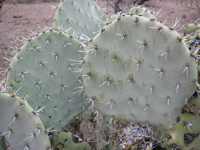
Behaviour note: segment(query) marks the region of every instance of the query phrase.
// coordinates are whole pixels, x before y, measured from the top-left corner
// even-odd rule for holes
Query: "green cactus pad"
[[[200,29],[200,24],[196,23],[192,23],[184,25],[183,30],[183,34],[186,35],[191,33],[198,29]]]
[[[174,126],[172,130],[167,131],[167,135],[168,139],[167,144],[174,148],[181,148],[185,150],[191,150],[192,148],[196,150],[199,149],[200,145],[200,138],[199,140],[200,130],[199,126],[200,122],[200,118],[196,114],[186,113],[181,113],[178,118],[177,121],[178,121]]]
[[[26,102],[20,98],[12,94],[0,93],[0,129],[1,135],[3,135],[8,143],[9,143],[11,148],[13,148],[17,150],[50,150],[51,145],[49,141],[48,136],[45,132],[45,128],[42,123],[40,119],[37,115],[34,114],[34,111],[30,105]]]
[[[72,137],[72,133],[70,132],[58,132],[60,133],[55,133],[53,136],[53,145],[58,148],[60,149],[58,150],[91,150],[91,148],[89,144],[85,141],[80,143],[74,143]]]
[[[175,31],[163,25],[155,20],[135,15],[131,16],[124,16],[105,27],[104,31],[96,35],[86,51],[85,62],[82,69],[82,73],[86,81],[84,82],[86,95],[91,98],[89,100],[93,102],[94,107],[102,113],[109,116],[113,116],[117,119],[132,121],[132,117],[137,122],[143,123],[148,122],[152,125],[160,126],[168,130],[176,120],[178,113],[185,103],[185,98],[190,98],[195,91],[197,82],[197,71],[194,57],[190,57],[190,52],[187,47],[183,42],[179,34]],[[90,78],[90,80],[86,80],[86,78]]]
[[[76,34],[77,32],[77,36],[80,37],[82,33],[86,35],[90,38],[95,37],[93,36],[99,32],[96,31],[100,30],[99,27],[100,24],[102,24],[100,20],[104,20],[103,12],[101,9],[94,0],[63,0],[59,5],[56,10],[56,12],[55,19],[53,23],[53,27],[54,29],[58,29],[64,31],[69,31],[69,33],[73,33]]]
[[[62,32],[48,30],[41,33],[27,42],[20,50],[13,59],[10,65],[10,69],[8,74],[7,83],[7,87],[10,93],[11,92],[21,87],[19,94],[22,98],[23,96],[25,100],[27,99],[28,103],[34,108],[41,108],[45,107],[41,113],[40,117],[46,128],[50,127],[54,127],[54,129],[59,130],[70,122],[76,116],[86,109],[90,104],[86,101],[85,101],[81,76],[79,78],[77,73],[72,70],[74,69],[78,69],[81,64],[81,60],[78,59],[82,57],[82,53],[78,52],[78,50],[82,50],[80,42],[72,37]]]

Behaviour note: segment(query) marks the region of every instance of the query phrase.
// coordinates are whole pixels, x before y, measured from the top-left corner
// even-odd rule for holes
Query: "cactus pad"
[[[160,126],[164,128],[169,129],[176,120],[178,113],[185,103],[185,99],[191,97],[195,91],[197,83],[197,72],[195,60],[190,54],[190,52],[178,33],[172,29],[168,28],[157,21],[142,16],[132,15],[127,15],[120,18],[104,28],[104,31],[96,35],[86,51],[85,62],[82,69],[82,73],[84,77],[84,81],[86,95],[91,98],[87,100],[92,101],[95,108],[106,115],[113,116],[117,119],[140,122],[141,123],[148,122],[152,125]],[[87,76],[89,79],[85,80]]]
[[[96,33],[99,29],[99,24],[101,24],[102,23],[98,20],[104,20],[103,12],[101,9],[94,0],[63,0],[59,5],[56,10],[56,12],[55,19],[53,23],[53,27],[54,29],[58,29],[64,31],[69,31],[69,33],[72,33],[77,34],[78,37],[80,37],[82,33],[83,33],[89,37],[92,38]]]
[[[178,122],[174,125],[173,129],[168,131],[167,134],[168,139],[167,144],[174,148],[181,148],[185,150],[198,149],[199,149],[200,145],[200,141],[199,137],[200,133],[200,129],[199,127],[200,121],[199,116],[195,115],[197,114],[187,113],[181,113],[177,119]]]
[[[64,126],[68,124],[72,119],[86,109],[90,105],[84,99],[83,87],[82,82],[80,77],[77,77],[78,73],[73,71],[74,68],[78,69],[81,64],[81,60],[78,59],[83,55],[77,51],[82,49],[79,41],[68,35],[62,32],[58,32],[53,30],[48,30],[41,33],[27,42],[19,51],[11,62],[7,80],[7,87],[10,93],[15,90],[21,87],[19,94],[22,97],[34,108],[44,108],[42,113],[40,117],[46,128],[51,127],[60,130]]]
[[[10,145],[10,147],[11,147],[17,150],[50,150],[50,143],[48,137],[49,136],[45,133],[45,129],[40,119],[34,112],[35,112],[29,104],[20,98],[12,94],[0,93],[0,129],[1,135],[3,135]]]

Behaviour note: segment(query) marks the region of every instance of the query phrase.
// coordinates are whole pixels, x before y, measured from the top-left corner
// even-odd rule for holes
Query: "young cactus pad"
[[[86,35],[90,38],[94,37],[94,35],[98,33],[99,29],[100,31],[99,25],[102,24],[100,20],[104,20],[103,12],[101,9],[94,0],[63,0],[59,5],[56,10],[55,20],[54,20],[53,24],[53,28],[56,29],[69,32],[69,33],[73,33],[73,35],[78,35],[76,36],[80,37],[82,33]]]
[[[48,136],[45,132],[45,128],[42,123],[40,119],[36,114],[35,116],[35,112],[29,104],[20,98],[16,96],[13,94],[0,93],[0,129],[1,135],[5,137],[6,141],[9,143],[10,147],[15,149],[18,150],[50,150],[50,143],[48,137]]]
[[[200,24],[196,23],[190,23],[192,24],[188,24],[184,25],[183,30],[183,34],[186,35],[191,33],[198,29],[200,29]]]
[[[82,49],[80,42],[72,37],[62,32],[58,32],[53,30],[48,30],[41,33],[27,42],[18,52],[11,62],[7,80],[7,87],[9,92],[16,90],[21,87],[19,94],[22,97],[34,108],[38,107],[38,109],[43,108],[40,113],[40,117],[46,128],[50,127],[54,127],[54,129],[59,130],[64,126],[68,124],[72,119],[83,111],[91,104],[85,101],[81,76],[79,77],[77,72],[72,70],[75,69],[80,70],[79,65],[81,68],[82,60],[79,60],[83,54],[77,51]]]
[[[177,119],[178,122],[175,124],[172,130],[167,131],[167,137],[168,139],[167,144],[172,147],[175,148],[181,148],[184,150],[188,150],[195,149],[195,150],[199,149],[200,145],[200,138],[199,140],[200,130],[199,126],[200,122],[200,118],[196,114],[186,113],[181,113]]]
[[[53,139],[53,145],[58,148],[60,149],[58,150],[91,150],[91,148],[89,144],[85,141],[80,143],[74,143],[72,137],[72,133],[70,132],[58,132],[60,133],[55,133],[53,136],[52,141]]]
[[[132,16],[126,15],[115,21],[104,28],[104,31],[96,35],[88,47],[86,51],[85,63],[83,65],[82,72],[84,79],[85,91],[89,101],[92,101],[94,107],[102,113],[109,116],[113,116],[119,119],[139,122],[141,123],[148,122],[152,125],[160,126],[169,129],[176,120],[175,118],[182,107],[185,103],[185,98],[190,98],[195,91],[197,82],[197,71],[194,57],[190,56],[190,52],[178,33],[172,29],[168,28],[157,21],[141,16],[134,15]]]

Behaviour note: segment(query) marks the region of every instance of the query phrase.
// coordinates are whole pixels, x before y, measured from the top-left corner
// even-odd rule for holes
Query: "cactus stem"
[[[188,78],[188,72],[189,66],[188,62],[185,66],[185,68],[182,73],[186,72]]]
[[[167,57],[169,52],[168,48],[163,54],[160,55],[163,56],[165,55],[165,61],[167,61]]]
[[[177,94],[180,87],[180,83],[178,83],[176,89],[175,88],[176,92]]]
[[[82,106],[83,112],[85,110],[84,103]]]

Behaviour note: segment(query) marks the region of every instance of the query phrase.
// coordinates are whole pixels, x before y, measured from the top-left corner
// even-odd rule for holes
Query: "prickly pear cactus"
[[[45,128],[42,123],[40,119],[36,114],[37,113],[36,111],[32,109],[28,103],[13,94],[0,93],[0,128],[1,136],[5,136],[6,141],[11,145],[9,146],[17,150],[50,150],[50,143],[48,137],[48,136],[45,132]]]
[[[186,35],[191,33],[198,29],[200,29],[200,24],[196,23],[190,23],[192,24],[188,24],[184,25],[183,30],[183,34]]]
[[[74,37],[80,37],[82,33],[86,35],[90,38],[94,37],[95,33],[96,35],[100,29],[99,26],[103,23],[99,20],[104,20],[103,12],[96,2],[93,0],[63,0],[59,5],[56,10],[56,13],[55,18],[53,22],[53,28],[56,29],[69,32],[69,33],[73,33],[73,35],[77,35]]]
[[[58,132],[60,133],[55,133],[53,136],[52,141],[53,139],[53,145],[58,148],[60,149],[58,150],[91,150],[91,148],[89,144],[85,141],[84,142],[76,143],[73,142],[72,133],[70,132]]]
[[[117,119],[140,122],[141,123],[147,122],[152,125],[159,126],[169,129],[176,120],[175,118],[182,107],[185,103],[185,99],[190,98],[195,91],[197,83],[197,72],[195,60],[190,54],[190,52],[187,48],[186,44],[182,42],[182,39],[178,33],[171,28],[165,26],[155,20],[135,15],[131,16],[124,16],[105,27],[101,33],[97,34],[90,44],[86,52],[85,62],[82,69],[82,73],[84,77],[85,92],[94,107],[102,113],[109,116],[113,116]]]
[[[129,12],[129,13],[137,15],[146,17],[147,18],[154,18],[153,12],[152,12],[145,7],[143,6],[134,6],[136,7],[132,7]]]
[[[86,109],[90,104],[86,101],[85,101],[81,76],[78,76],[78,73],[73,69],[78,70],[81,65],[82,61],[80,60],[83,55],[77,51],[82,50],[81,43],[72,37],[62,32],[58,32],[53,30],[46,30],[35,37],[29,40],[19,51],[13,59],[11,63],[7,79],[7,88],[10,93],[19,88],[20,88],[19,95],[25,99],[34,108],[38,109],[42,109],[40,117],[46,128],[50,127],[54,127],[55,130],[60,130],[64,126],[68,124],[72,119]]]
[[[200,120],[198,115],[190,113],[182,113],[178,116],[177,121],[177,122],[172,129],[167,132],[167,139],[168,137],[167,144],[170,146],[174,148],[181,148],[185,150],[198,149],[199,149],[200,145],[200,141],[199,137],[200,133],[200,127],[199,129]]]

